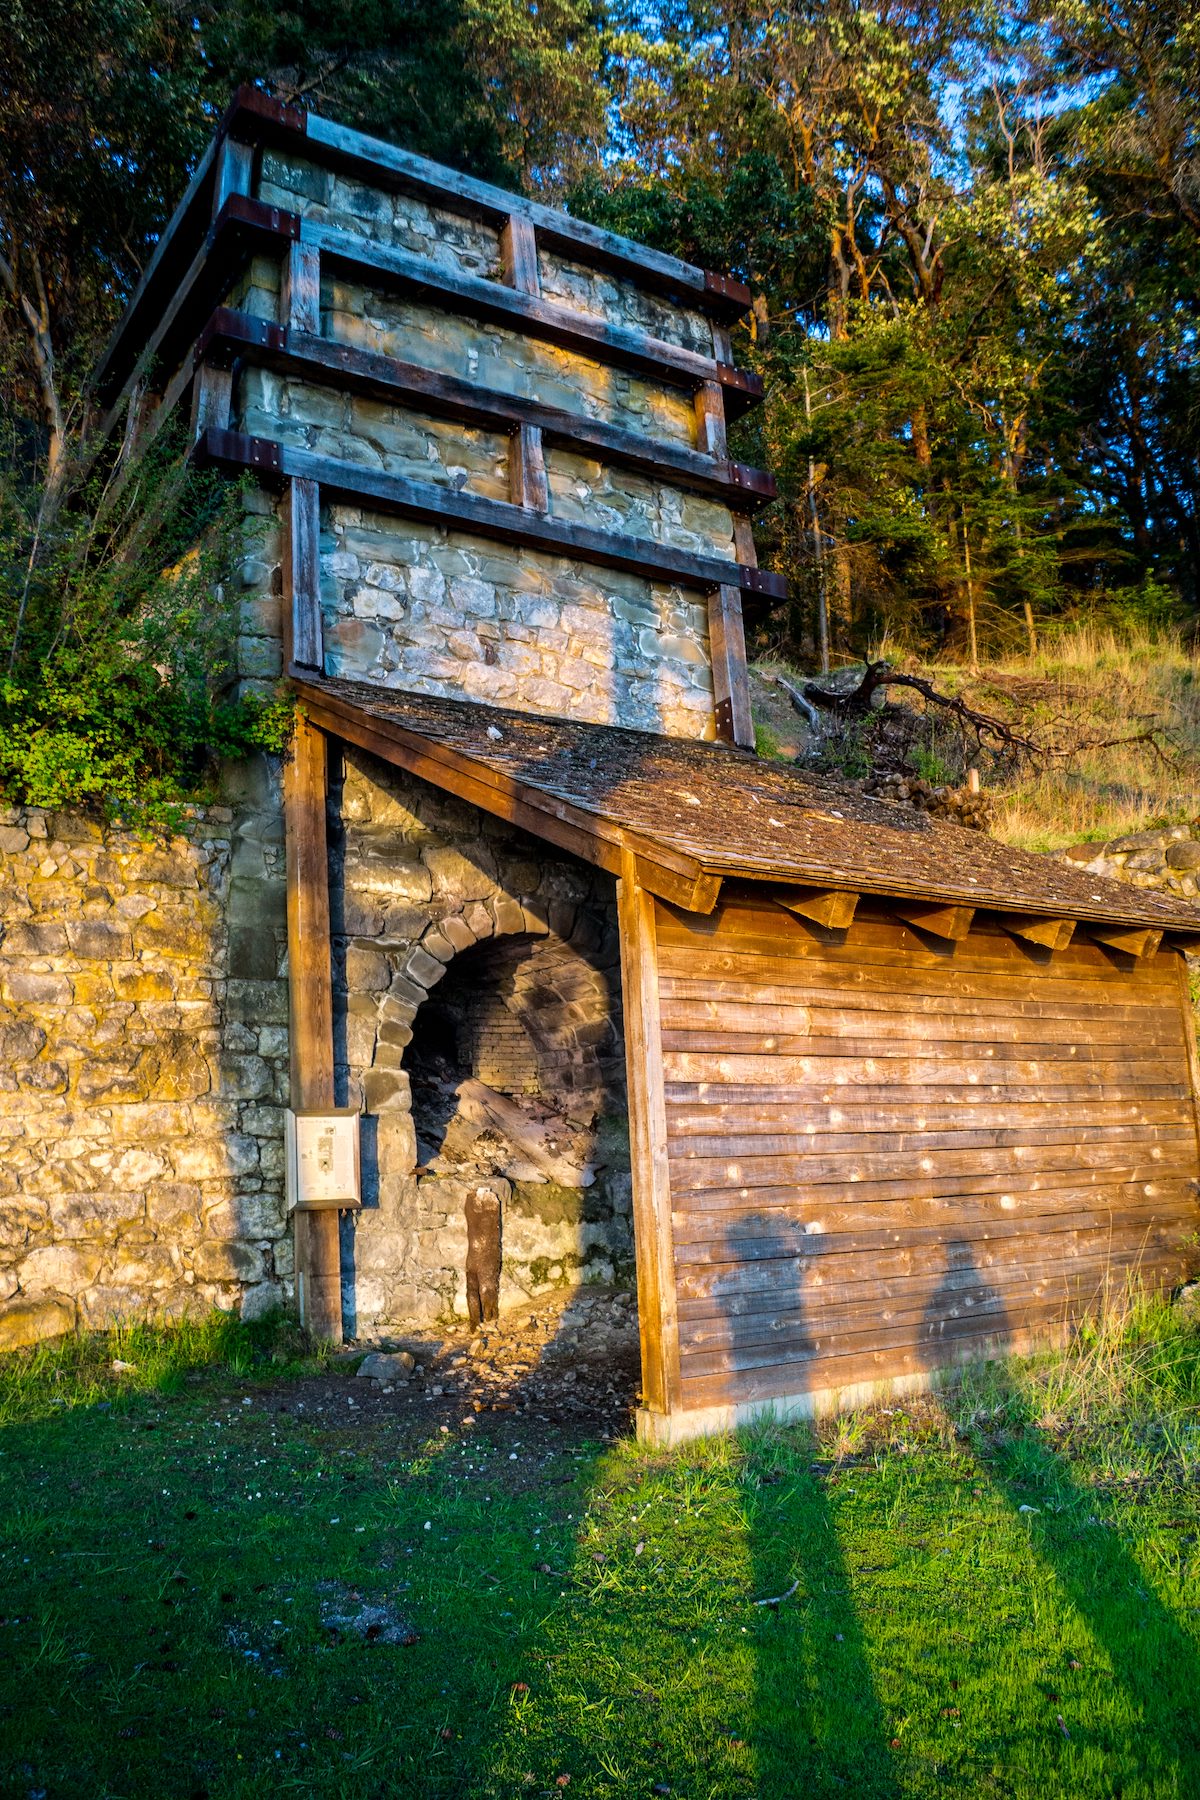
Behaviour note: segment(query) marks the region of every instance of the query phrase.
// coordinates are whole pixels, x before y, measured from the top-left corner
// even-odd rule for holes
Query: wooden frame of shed
[[[303,710],[285,780],[294,1105],[327,1107],[334,1099],[324,775],[329,740],[354,745],[614,875],[621,933],[646,1435],[666,1441],[772,1411],[813,1411],[891,1384],[924,1382],[943,1364],[1057,1332],[1135,1272],[1151,1285],[1178,1281],[1200,1216],[1200,1081],[1183,952],[1200,941],[1197,909],[1022,852],[754,757],[741,604],[781,590],[755,563],[749,518],[774,493],[770,477],[728,460],[725,416],[758,398],[759,383],[733,366],[728,329],[750,300],[737,285],[244,89],[227,115],[107,352],[98,377],[108,432],[141,443],[189,396],[196,457],[220,468],[254,471],[278,499],[284,530],[283,660]],[[706,595],[715,744],[405,690],[328,674],[320,568],[322,500],[341,499],[533,556],[561,556]],[[667,441],[603,416],[461,377],[322,332],[321,270],[353,273],[489,329],[494,325],[686,393],[694,410],[693,442]],[[246,367],[390,403],[508,439],[508,497],[501,500],[233,427],[235,381]],[[260,199],[255,187],[262,151],[297,146],[316,164],[489,223],[501,244],[499,279],[488,279]],[[546,449],[555,445],[728,508],[732,551],[709,553],[556,516],[547,488]],[[709,322],[711,355],[541,296],[538,257],[549,248]],[[297,1255],[302,1313],[316,1331],[341,1335],[337,1217],[305,1215]],[[228,302],[249,255],[267,252],[280,264],[279,318],[256,317]]]

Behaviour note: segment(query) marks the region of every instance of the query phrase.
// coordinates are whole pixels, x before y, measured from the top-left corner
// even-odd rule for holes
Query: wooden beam
[[[332,495],[439,524],[556,555],[566,555],[656,580],[664,577],[705,593],[735,580],[743,594],[781,598],[787,592],[781,577],[718,558],[699,556],[655,543],[548,517],[528,509],[396,475],[391,475],[272,440],[210,430],[198,443],[195,454],[202,464],[236,470],[252,468],[267,476],[313,479]]]
[[[285,253],[281,272],[280,325],[290,330],[320,338],[320,255],[309,246],[296,242],[290,242]]]
[[[1069,945],[1075,929],[1075,920],[1047,918],[1036,915],[1001,913],[997,915],[1001,927],[1017,940],[1055,951],[1063,950]]]
[[[281,214],[281,227],[317,249],[337,267],[359,278],[427,296],[433,304],[459,315],[501,325],[517,333],[541,339],[608,366],[624,368],[650,380],[694,391],[704,381],[721,385],[728,417],[731,406],[736,414],[761,401],[763,389],[759,376],[652,336],[634,327],[616,324],[498,282],[439,265],[426,256],[351,233],[307,217]]]
[[[149,323],[146,338],[115,344],[96,376],[96,390],[101,402],[110,408],[101,428],[106,435],[111,429],[111,418],[130,382],[159,367],[171,369],[184,359],[215,305],[223,300],[231,280],[247,258],[258,249],[279,256],[286,243],[299,236],[300,218],[236,193],[230,196],[201,242],[194,257]]]
[[[533,223],[527,216],[512,214],[501,229],[500,240],[501,262],[505,281],[516,290],[531,295],[540,295],[541,291],[536,233]]]
[[[635,470],[659,480],[717,499],[735,512],[752,511],[776,497],[776,483],[769,473],[729,460],[717,460],[688,446],[650,438],[601,421],[348,344],[221,307],[214,312],[197,343],[197,360],[231,363],[239,358],[250,364],[349,391],[506,433],[525,423],[542,431],[544,442]]]
[[[325,736],[301,715],[297,721],[283,777],[286,852],[291,1081],[291,1104],[296,1109],[326,1109],[334,1105],[334,1058],[326,810],[327,749]],[[302,1323],[316,1338],[342,1340],[339,1216],[335,1209],[295,1214],[298,1304]]]
[[[549,509],[549,497],[542,434],[537,426],[522,424],[511,434],[509,455],[510,493],[512,504],[546,514]]]
[[[618,885],[618,921],[620,935],[639,1323],[642,1363],[643,1412],[660,1417],[678,1408],[680,1393],[679,1341],[658,976],[655,900],[639,884],[635,861],[630,857],[624,861]]]
[[[195,366],[189,434],[192,443],[208,428],[228,429],[232,423],[233,383],[232,370],[199,363]],[[214,165],[211,215],[214,221],[220,217],[232,196],[247,196],[251,193],[255,153],[252,146],[227,137],[221,141]],[[164,392],[161,405],[165,405],[167,396]]]
[[[740,593],[737,587],[722,585],[710,594],[708,612],[710,660],[712,669],[717,738],[741,748],[753,749],[755,744]]]
[[[252,191],[255,150],[252,144],[239,141],[227,136],[220,141],[215,161],[211,216],[215,219],[233,194],[249,195]]]
[[[974,916],[975,908],[969,906],[918,902],[897,900],[891,903],[890,909],[899,919],[931,935],[950,941],[961,941],[968,936]]]
[[[282,514],[283,537],[282,556],[284,666],[297,665],[319,671],[324,667],[323,626],[320,603],[319,516],[320,494],[317,482],[301,478],[290,480],[284,496]]]
[[[847,931],[853,921],[859,898],[858,893],[839,890],[822,890],[812,889],[777,893],[772,896],[780,905],[799,916],[830,930]]]
[[[293,669],[296,690],[310,718],[322,728],[520,828],[616,875],[621,871],[623,854],[634,855],[641,887],[687,911],[707,914],[715,906],[722,881],[698,860],[578,807],[530,784],[519,782],[394,720],[351,704],[326,683],[312,681],[304,669]]]
[[[1120,927],[1093,924],[1086,926],[1087,935],[1094,941],[1105,947],[1138,958],[1155,956],[1164,937],[1161,929],[1149,927]]]
[[[701,383],[696,392],[694,403],[696,418],[696,445],[698,452],[716,460],[724,460],[727,456],[726,424],[723,391],[716,381]]]
[[[211,215],[214,169],[227,138],[246,146],[288,145],[322,164],[354,171],[382,188],[416,193],[502,227],[514,215],[533,226],[545,245],[562,249],[593,267],[611,269],[643,288],[721,319],[735,319],[750,307],[750,294],[742,285],[558,211],[521,198],[285,104],[248,85],[240,88],[200,161],[184,195],[161,236],[128,308],[113,334],[97,371],[97,383],[107,399],[123,385],[126,373],[138,360],[148,321],[157,316],[195,254]]]
[[[421,194],[443,204],[458,202],[458,209],[502,226],[515,216],[532,225],[543,245],[552,245],[591,267],[612,269],[635,285],[720,319],[738,319],[751,305],[750,291],[731,277],[707,271],[578,218],[515,195],[314,114],[308,114],[305,125],[306,147],[318,162],[331,162],[385,188]]]

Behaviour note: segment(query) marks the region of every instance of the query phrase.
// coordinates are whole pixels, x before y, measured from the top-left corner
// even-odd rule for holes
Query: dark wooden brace
[[[776,483],[769,473],[726,459],[723,412],[718,450],[699,449],[644,437],[614,425],[442,373],[386,355],[222,307],[215,312],[201,334],[195,350],[196,365],[229,368],[240,362],[392,403],[404,403],[431,414],[510,434],[524,427],[541,431],[543,441],[645,474],[718,501],[737,512],[752,512],[776,497]],[[720,390],[713,399],[705,385],[703,402],[711,419],[720,404]]]
[[[536,270],[537,247],[558,249],[593,267],[610,269],[641,287],[728,324],[745,313],[751,304],[750,292],[735,280],[699,268],[581,220],[507,192],[291,106],[247,85],[237,91],[158,245],[101,362],[98,377],[102,393],[111,398],[124,383],[148,334],[147,321],[161,317],[222,201],[222,165],[226,145],[232,141],[253,159],[267,146],[289,150],[392,191],[413,193],[465,215],[482,218],[506,234],[510,224],[520,230]]]

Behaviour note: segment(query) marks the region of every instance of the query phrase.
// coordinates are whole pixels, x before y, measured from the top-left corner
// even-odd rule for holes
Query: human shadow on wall
[[[923,1310],[918,1346],[919,1359],[925,1372],[932,1374],[968,1357],[1003,1354],[1013,1340],[1013,1325],[1004,1296],[986,1280],[977,1263],[975,1250],[971,1240],[949,1240],[945,1246],[945,1267]]]
[[[828,1489],[838,1478],[825,1462],[813,1424],[800,1418],[788,1426],[765,1423],[747,1432],[745,1477],[749,1559],[756,1599],[780,1602],[754,1607],[755,1657],[753,1742],[760,1800],[789,1800],[797,1794],[853,1793],[887,1798],[900,1794],[888,1747],[890,1733],[876,1689]],[[709,1265],[715,1291],[706,1307],[711,1343],[742,1363],[762,1358],[761,1392],[769,1391],[769,1361],[793,1357],[779,1391],[801,1392],[806,1384],[803,1362],[817,1351],[798,1240],[769,1212],[745,1216],[726,1234],[720,1263]],[[681,1319],[681,1335],[696,1327],[691,1319]]]

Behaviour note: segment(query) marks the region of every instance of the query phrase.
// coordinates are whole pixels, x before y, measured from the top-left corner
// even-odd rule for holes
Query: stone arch
[[[429,1145],[418,1150],[413,1113],[414,1040],[437,1016],[439,994],[451,997],[472,967],[501,970],[514,1017],[531,1030],[545,1087],[569,1096],[602,1146],[594,1160],[602,1171],[585,1191],[496,1175],[511,1229],[505,1241],[514,1261],[502,1300],[568,1282],[631,1276],[632,1236],[615,895],[610,877],[358,752],[346,752],[333,807],[332,884],[338,1099],[363,1106],[364,1208],[347,1227],[343,1245],[345,1316],[370,1332],[393,1322],[434,1318],[465,1307],[465,1202],[477,1184],[460,1182],[445,1169],[427,1170]]]

